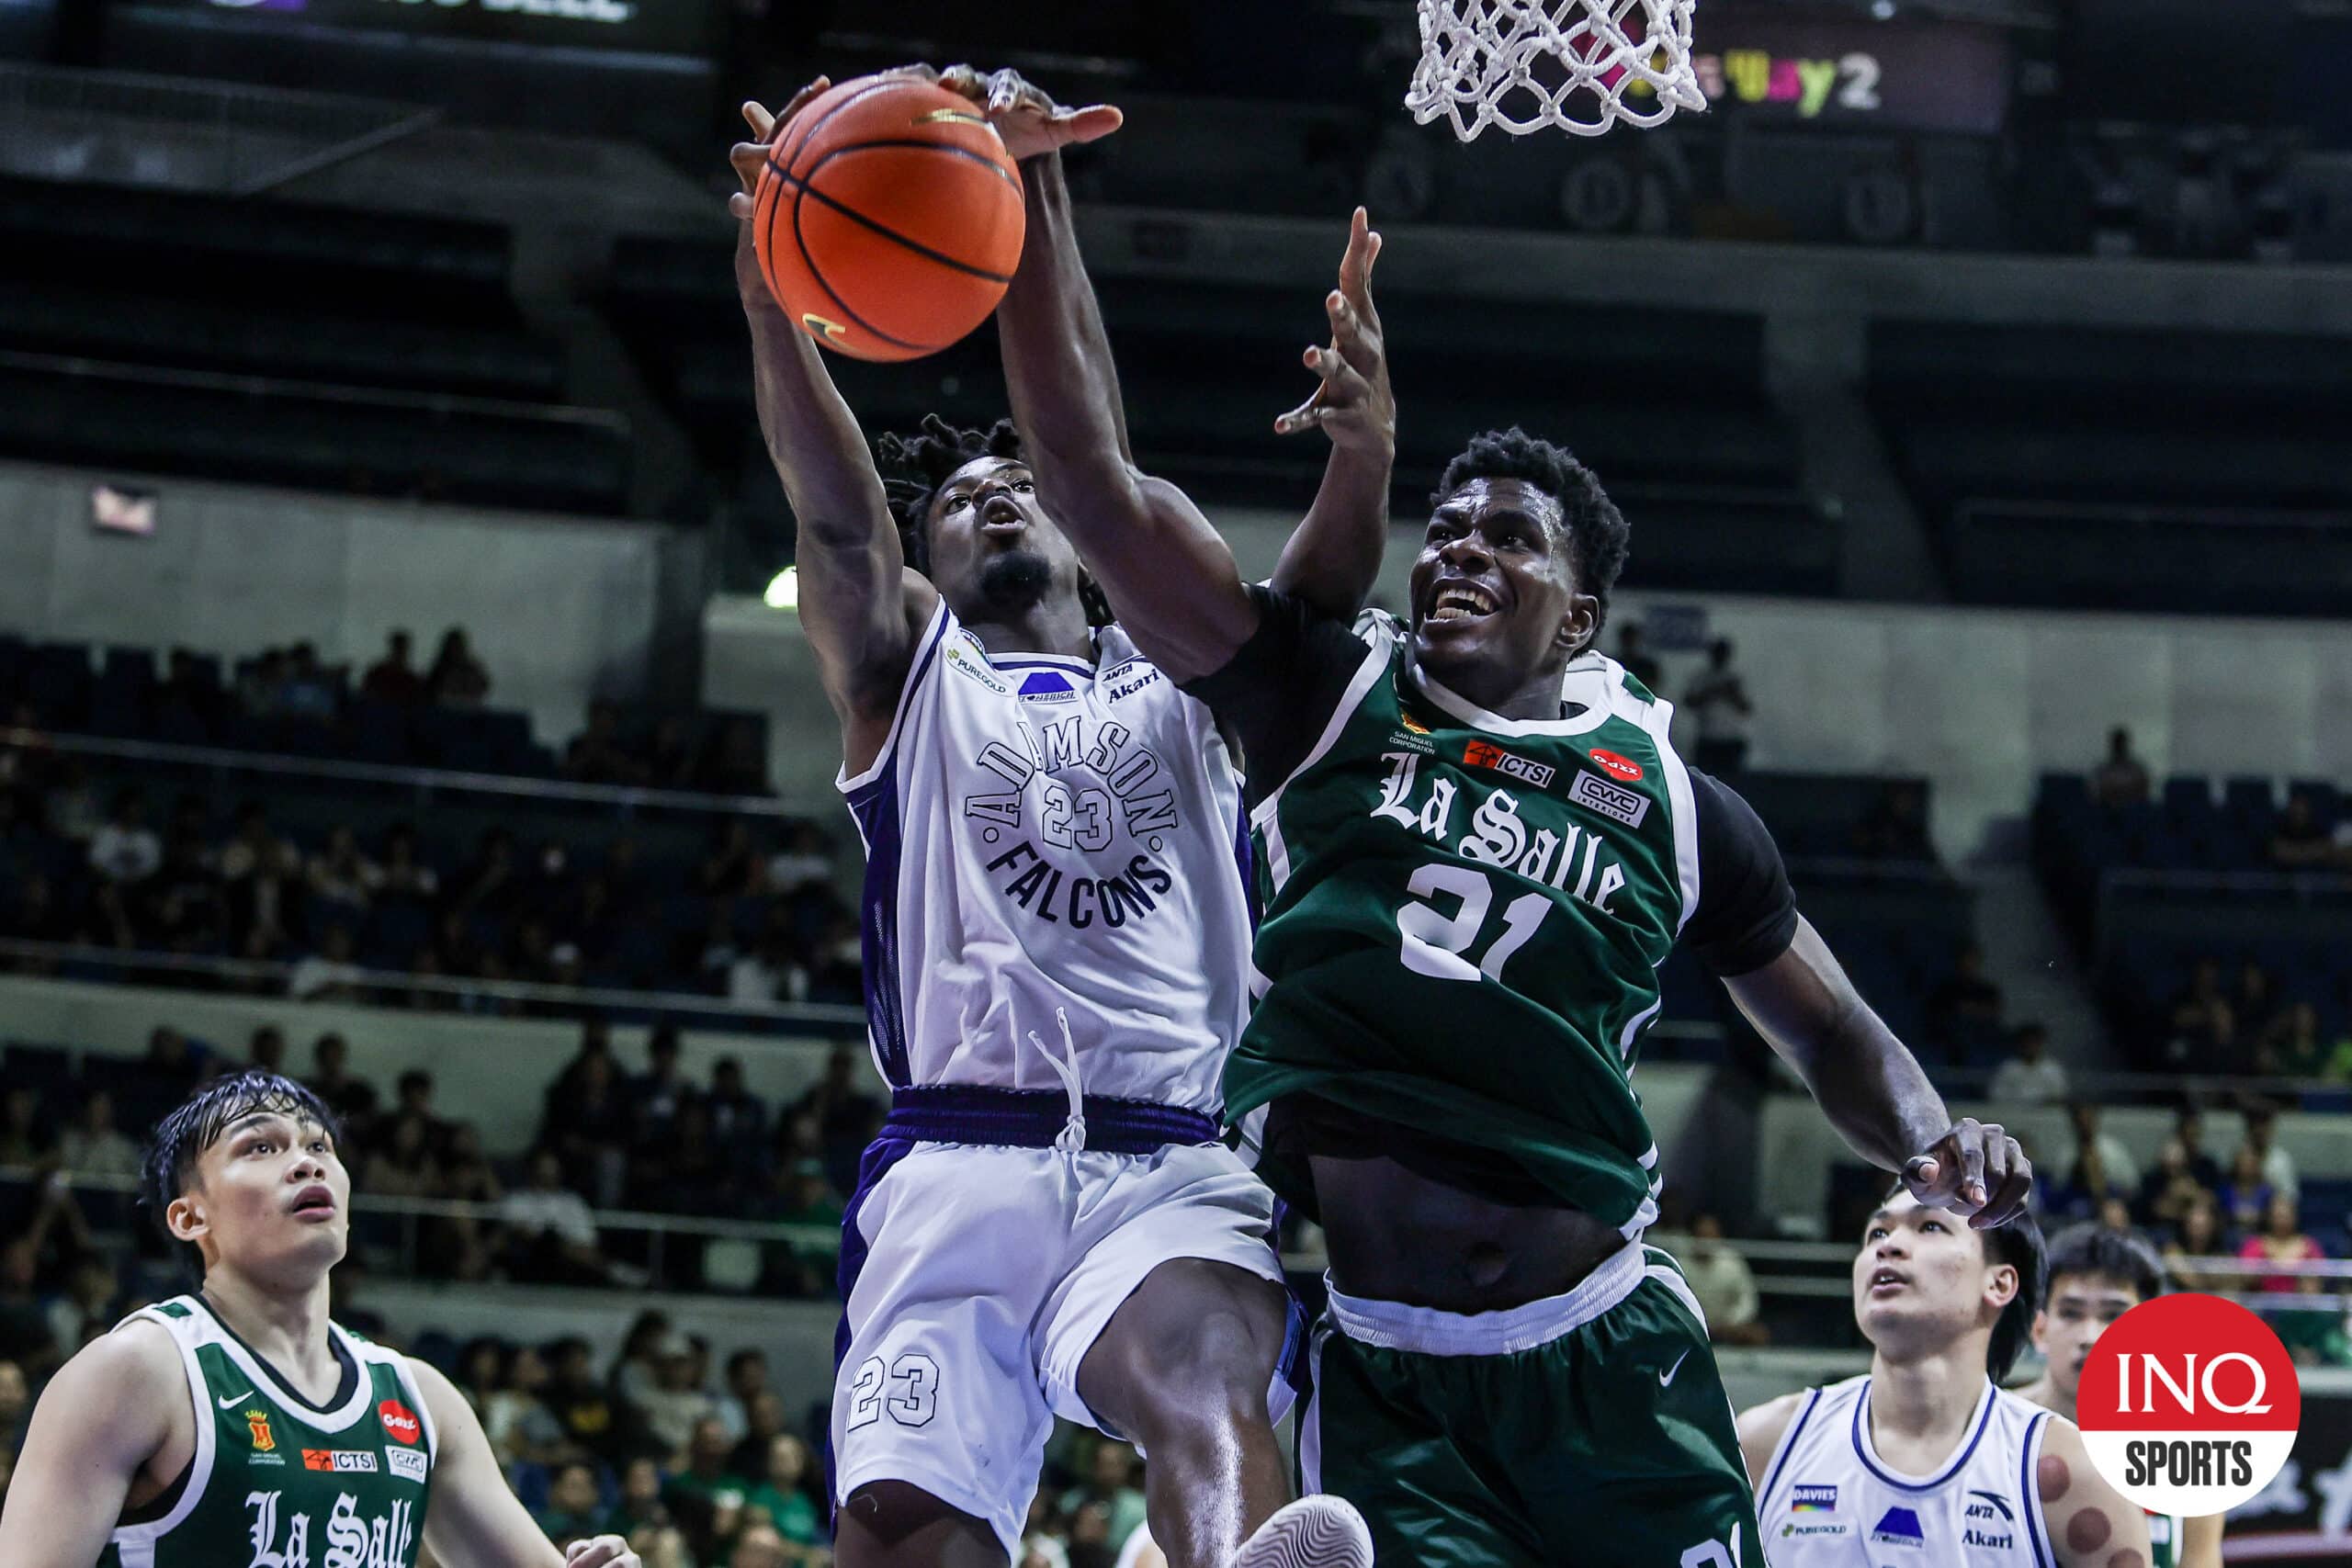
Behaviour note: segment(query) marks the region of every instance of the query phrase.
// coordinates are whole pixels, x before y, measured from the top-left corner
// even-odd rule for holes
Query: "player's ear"
[[[173,1200],[165,1212],[166,1227],[176,1240],[193,1244],[209,1232],[209,1219],[200,1193],[192,1190]]]
[[[1571,658],[1588,648],[1596,640],[1600,626],[1600,605],[1596,596],[1581,592],[1571,592],[1568,613],[1563,618],[1555,641]]]
[[[2014,1265],[2002,1264],[1995,1267],[1987,1277],[1985,1288],[1985,1300],[1998,1310],[2005,1310],[2017,1297],[2021,1287],[2021,1275]],[[2038,1313],[2035,1327],[2036,1335],[2040,1333],[2041,1316]]]

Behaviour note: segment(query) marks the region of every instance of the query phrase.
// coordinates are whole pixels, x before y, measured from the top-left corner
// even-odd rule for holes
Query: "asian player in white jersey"
[[[2131,1308],[2165,1292],[2169,1285],[2162,1260],[2147,1243],[2132,1233],[2085,1223],[2060,1233],[2049,1244],[2046,1299],[2032,1325],[2033,1342],[2046,1361],[2042,1377],[2017,1392],[2023,1397],[2072,1421],[2085,1363],[2100,1333]],[[2224,1516],[2149,1515],[2153,1568],[2222,1568]]]
[[[928,420],[921,436],[881,443],[887,488],[813,344],[775,305],[760,276],[746,223],[738,242],[738,289],[752,328],[760,423],[798,522],[799,615],[844,734],[843,787],[867,847],[864,941],[870,1034],[893,1101],[845,1216],[831,1449],[842,1568],[1002,1562],[1015,1552],[1055,1416],[1112,1430],[1147,1450],[1150,1529],[1177,1568],[1368,1563],[1363,1521],[1335,1497],[1293,1500],[1269,1405],[1288,1400],[1277,1372],[1297,1337],[1274,1250],[1272,1196],[1219,1138],[1219,1074],[1248,1009],[1247,848],[1234,756],[1204,705],[1178,692],[1091,603],[1075,550],[1037,500],[1012,427],[965,433]],[[1323,487],[1275,576],[1332,614],[1351,616],[1378,568],[1395,430],[1367,288],[1377,242],[1358,213],[1331,313],[1334,346],[1308,352],[1322,389],[1277,428],[1323,428],[1333,445]],[[1115,129],[1115,109],[1060,110],[1014,79],[957,69],[941,80],[988,107],[1032,194],[1061,188],[1058,148]],[[778,120],[746,105],[754,138],[732,154],[748,194]]]
[[[1874,1568],[1889,1562],[1943,1568],[2151,1568],[2146,1518],[2099,1478],[2074,1424],[1998,1387],[2025,1341],[2043,1279],[2044,1245],[2030,1213],[1981,1232],[1939,1209],[1924,1208],[1898,1186],[1871,1217],[1851,1272],[1856,1321],[1874,1349],[1869,1374],[1774,1400],[1741,1415],[1737,1425],[1771,1568]]]

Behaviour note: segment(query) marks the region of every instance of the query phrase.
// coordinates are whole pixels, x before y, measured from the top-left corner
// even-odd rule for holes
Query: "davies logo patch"
[[[1578,773],[1567,792],[1568,800],[1632,828],[1640,828],[1651,803],[1650,798],[1637,792],[1621,788],[1591,773]]]
[[[1627,783],[1637,782],[1645,776],[1645,771],[1640,764],[1616,752],[1606,750],[1596,750],[1589,754],[1594,764],[1616,778]]]
[[[1467,765],[1490,769],[1521,780],[1538,789],[1546,788],[1557,773],[1555,768],[1512,753],[1485,740],[1470,740],[1465,746],[1464,760]]]
[[[388,1399],[379,1404],[378,1414],[385,1430],[398,1441],[413,1446],[421,1442],[421,1425],[416,1415],[396,1399]]]
[[[1838,1488],[1834,1484],[1814,1484],[1799,1483],[1793,1487],[1792,1512],[1833,1510],[1837,1507]]]

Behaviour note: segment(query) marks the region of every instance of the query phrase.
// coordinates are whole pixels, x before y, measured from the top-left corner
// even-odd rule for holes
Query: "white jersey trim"
[[[928,663],[947,625],[948,610],[944,595],[937,599],[931,617],[914,642],[910,660],[907,677],[902,684],[888,731],[872,764],[853,778],[848,773],[846,760],[836,773],[836,788],[846,795],[863,788],[880,776],[892,763],[911,702],[929,674]]]
[[[1371,1347],[1440,1357],[1507,1355],[1539,1348],[1598,1319],[1630,1297],[1651,1270],[1641,1245],[1628,1242],[1604,1260],[1567,1292],[1501,1311],[1464,1314],[1351,1296],[1330,1286],[1327,1310],[1333,1324],[1352,1341]]]
[[[1798,1414],[1783,1430],[1768,1461],[1761,1483],[1754,1491],[1758,1509],[1765,1507],[1775,1491],[1782,1471],[1795,1451],[1798,1439],[1828,1391],[1826,1385],[1807,1390],[1805,1401]]]
[[[1694,797],[1686,764],[1673,747],[1670,732],[1674,705],[1659,697],[1646,702],[1636,701],[1624,686],[1625,671],[1617,662],[1596,651],[1576,660],[1563,692],[1573,696],[1589,682],[1599,679],[1598,705],[1645,730],[1661,758],[1672,817],[1681,905],[1677,936],[1697,911],[1702,892]]]
[[[1286,785],[1306,773],[1329,753],[1372,687],[1389,667],[1394,649],[1393,632],[1385,617],[1360,619],[1360,629],[1370,620],[1375,640],[1369,644],[1367,653],[1335,707],[1315,745],[1295,769],[1263,797],[1251,817],[1252,825],[1261,827],[1273,818]]]
[[[156,1542],[186,1520],[203,1499],[216,1461],[217,1435],[213,1399],[196,1349],[201,1334],[200,1309],[191,1306],[189,1318],[174,1320],[151,1306],[128,1315],[117,1328],[136,1321],[154,1322],[169,1334],[178,1353],[190,1396],[195,1427],[195,1447],[182,1492],[171,1511],[156,1520],[118,1527],[109,1534],[126,1568],[152,1568]]]

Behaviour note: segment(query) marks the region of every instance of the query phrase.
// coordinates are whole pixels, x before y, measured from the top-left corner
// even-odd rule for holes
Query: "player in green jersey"
[[[346,1332],[328,1318],[328,1273],[346,1252],[350,1179],[337,1155],[333,1114],[303,1086],[255,1070],[207,1084],[159,1124],[145,1165],[143,1193],[168,1235],[202,1268],[199,1291],[139,1312],[82,1350],[55,1375],[37,1406],[0,1520],[0,1563],[31,1568],[413,1568],[423,1544],[445,1568],[640,1568],[623,1539],[609,1535],[558,1551],[514,1496],[471,1407],[439,1371]]]
[[[1256,952],[1258,1008],[1227,1068],[1227,1110],[1261,1146],[1275,1188],[1318,1216],[1329,1239],[1331,1309],[1317,1337],[1319,1387],[1300,1446],[1307,1472],[1363,1507],[1384,1557],[1458,1564],[1553,1562],[1692,1568],[1762,1561],[1747,1480],[1697,1308],[1668,1258],[1639,1244],[1656,1212],[1657,1155],[1629,1079],[1642,1033],[1659,1010],[1656,968],[1679,939],[1712,965],[1856,1149],[1929,1201],[1996,1225],[2024,1204],[2030,1167],[2001,1128],[1951,1119],[1915,1059],[1867,1007],[1792,902],[1777,851],[1736,795],[1683,765],[1668,740],[1670,709],[1595,649],[1627,527],[1591,474],[1563,451],[1516,432],[1482,437],[1447,472],[1414,574],[1408,620],[1370,619],[1361,636],[1282,592],[1244,584],[1222,539],[1176,488],[1138,469],[1128,452],[1101,321],[1066,213],[1034,211],[1021,267],[998,317],[1010,389],[1039,490],[1155,665],[1212,705],[1245,745],[1264,918]],[[1306,360],[1340,388],[1379,352],[1378,317],[1333,296],[1334,344]]]
[[[2048,1246],[2047,1296],[2031,1326],[2033,1343],[2047,1363],[2041,1377],[2017,1393],[2074,1422],[2081,1374],[2090,1349],[2103,1330],[2132,1307],[2164,1293],[2170,1287],[2162,1261],[2146,1243],[2133,1235],[2086,1223],[2060,1233]],[[2224,1516],[2192,1517],[2148,1515],[2153,1551],[2151,1568],[2222,1568]]]

